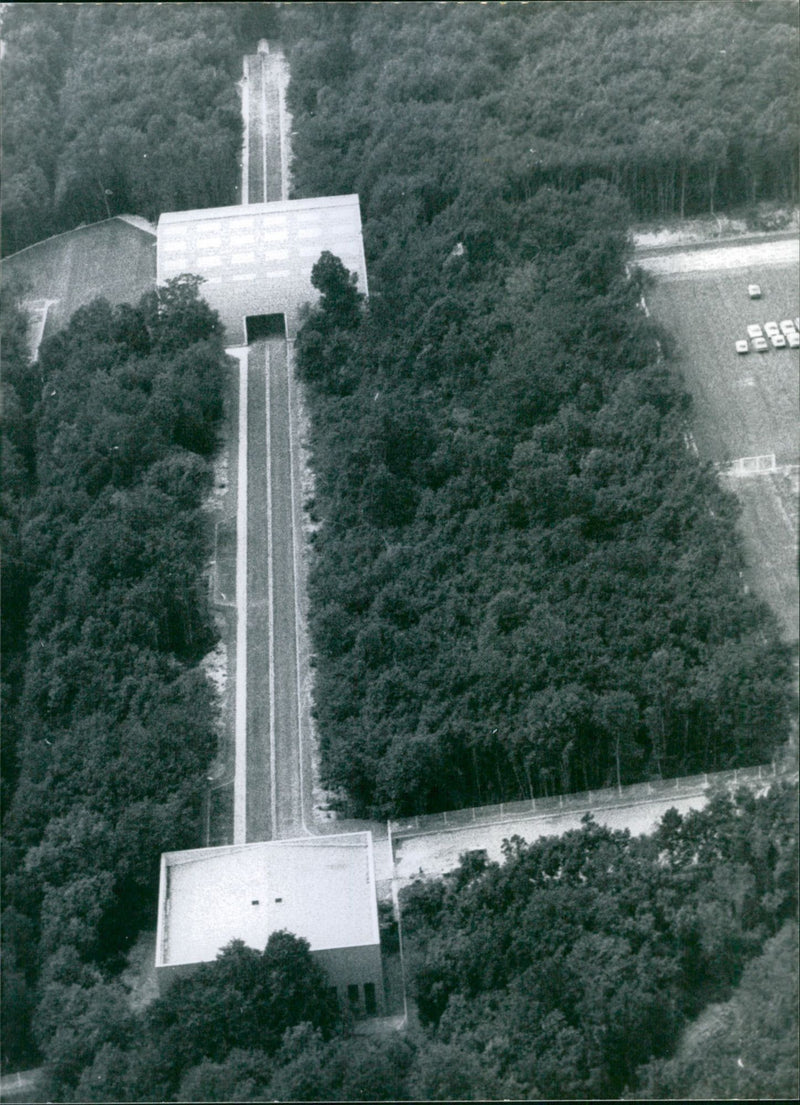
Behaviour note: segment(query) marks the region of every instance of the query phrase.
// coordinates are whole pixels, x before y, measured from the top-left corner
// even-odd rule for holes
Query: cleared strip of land
[[[279,54],[261,54],[248,58],[243,94],[243,108],[246,124],[246,154],[243,165],[245,203],[271,202],[287,198],[286,184],[287,154],[285,150],[282,89],[283,57]]]
[[[268,840],[274,835],[271,774],[272,693],[271,618],[272,593],[270,563],[270,535],[268,463],[268,444],[266,428],[266,351],[263,343],[249,348],[247,391],[247,429],[246,572],[247,580],[246,603],[246,717],[247,721],[246,780],[247,841]]]
[[[637,259],[637,263],[655,275],[662,276],[666,279],[679,279],[688,273],[729,271],[745,268],[784,265],[797,265],[799,248],[797,238],[790,238],[744,244],[734,242],[712,246],[708,244],[685,250],[673,250],[651,253],[644,251]]]
[[[246,777],[247,841],[291,838],[307,832],[306,815],[312,797],[304,738],[308,733],[305,700],[301,693],[298,623],[298,576],[295,528],[296,514],[291,433],[289,364],[286,341],[267,341],[250,346],[247,389],[247,479],[246,712],[247,726]]]
[[[286,342],[269,342],[268,410],[270,469],[271,564],[273,593],[275,780],[276,805],[274,815],[274,834],[276,838],[287,838],[304,832],[304,785],[298,643],[298,583],[295,559],[294,479],[293,475],[289,383],[289,366]]]

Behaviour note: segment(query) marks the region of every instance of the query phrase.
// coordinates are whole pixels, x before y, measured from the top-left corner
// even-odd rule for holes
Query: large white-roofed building
[[[358,1013],[377,1014],[385,1008],[371,832],[355,833],[187,850],[162,854],[159,896],[156,966],[162,978],[215,959],[219,951],[234,938],[262,951],[272,933],[283,929],[306,939],[342,1001]]]
[[[324,250],[340,258],[347,270],[357,272],[359,291],[368,292],[358,195],[349,195],[252,204],[163,214],[158,223],[157,279],[159,283],[188,272],[205,278],[200,294],[219,313],[230,345],[247,344],[250,318],[250,338],[264,335],[255,322],[284,314],[287,337],[295,337],[299,310],[304,303],[315,301],[320,294],[311,285],[311,269]]]

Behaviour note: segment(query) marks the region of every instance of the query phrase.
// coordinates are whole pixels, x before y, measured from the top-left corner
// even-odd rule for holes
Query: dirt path
[[[457,867],[460,855],[468,850],[485,849],[490,860],[502,860],[502,845],[504,840],[516,835],[530,843],[543,836],[560,835],[570,830],[580,828],[582,816],[591,811],[597,822],[613,829],[629,829],[633,836],[652,832],[667,810],[674,807],[682,814],[703,807],[708,799],[702,789],[692,794],[651,800],[608,809],[587,807],[558,814],[514,818],[494,823],[460,827],[400,839],[395,842],[394,851],[397,878],[406,881],[422,875],[428,877],[441,875]]]
[[[683,275],[753,267],[759,265],[796,265],[800,256],[800,243],[795,235],[777,237],[770,236],[767,240],[753,237],[746,240],[717,243],[702,243],[686,248],[672,248],[654,251],[644,250],[635,254],[635,262],[643,269],[662,278],[679,278]]]

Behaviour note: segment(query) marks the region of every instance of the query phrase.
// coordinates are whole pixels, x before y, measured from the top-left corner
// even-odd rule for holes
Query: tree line
[[[485,854],[465,855],[458,870],[444,880],[416,883],[403,893],[403,917],[420,1018],[443,1055],[435,1097],[465,1099],[484,1096],[518,1100],[545,1099],[794,1097],[798,1086],[797,1002],[797,786],[780,785],[760,799],[743,789],[734,797],[718,794],[702,812],[667,812],[652,838],[597,827],[588,814],[582,829],[527,845],[517,838],[506,842],[504,864],[486,864]],[[704,1011],[703,1035],[691,1026]]]
[[[324,295],[301,331],[297,355],[311,406],[317,520],[310,586],[318,719],[325,777],[349,812],[381,817],[567,791],[762,761],[784,741],[790,720],[789,661],[770,611],[744,589],[734,499],[684,446],[691,401],[661,351],[669,344],[638,307],[643,277],[632,270],[627,230],[636,198],[586,158],[567,173],[523,172],[503,155],[515,130],[535,141],[529,114],[558,99],[561,143],[596,148],[568,119],[595,101],[591,88],[652,87],[647,67],[657,57],[685,59],[669,79],[686,81],[683,115],[719,105],[704,77],[718,65],[722,28],[733,44],[783,38],[789,9],[693,5],[505,5],[494,8],[330,5],[321,11],[291,7],[283,18],[293,76],[289,94],[296,132],[294,178],[297,195],[360,193],[372,295],[364,305],[336,259],[321,258],[314,277]],[[663,118],[663,101],[650,97],[646,110]],[[520,93],[533,71],[542,82]]]
[[[317,713],[325,778],[349,813],[382,817],[544,795],[761,762],[785,740],[791,715],[790,660],[770,611],[744,588],[734,499],[684,445],[688,399],[658,352],[658,334],[636,305],[642,289],[625,275],[624,206],[603,183],[568,193],[545,189],[522,205],[485,198],[483,228],[454,202],[442,222],[403,236],[403,268],[386,259],[395,276],[382,284],[377,261],[377,292],[366,307],[339,259],[324,254],[312,275],[323,295],[298,336],[298,363],[310,400],[316,492],[311,508],[321,524],[314,536],[310,582]]]
[[[299,125],[295,149],[303,166],[303,194],[330,194],[344,175],[370,211],[413,195],[428,209],[437,209],[464,186],[454,164],[480,179],[500,179],[507,194],[526,198],[543,185],[573,188],[600,177],[619,187],[637,217],[689,215],[766,200],[798,201],[798,140],[793,111],[796,89],[794,46],[799,28],[796,3],[698,3],[604,2],[508,4],[478,8],[455,5],[370,6],[360,10],[334,3],[325,14],[288,10],[283,19],[283,32],[292,44],[293,108]],[[315,156],[320,147],[331,152],[325,159]]]
[[[652,838],[601,828],[588,815],[581,829],[528,845],[517,837],[505,842],[503,863],[489,863],[484,852],[467,853],[445,879],[416,881],[400,894],[406,959],[420,1024],[401,1034],[356,1036],[331,997],[306,942],[279,931],[261,951],[235,941],[140,1012],[131,1012],[123,986],[100,976],[44,997],[41,1016],[47,1028],[44,1087],[51,1100],[69,1101],[276,1101],[647,1099],[795,1098],[798,1091],[797,974],[797,787],[780,783],[765,796],[717,794],[704,811],[666,814]]]
[[[75,313],[66,328],[42,343],[36,364],[28,363],[23,321],[6,300],[9,342],[4,348],[3,523],[4,534],[3,615],[3,1033],[6,1062],[26,1063],[50,1032],[40,1004],[66,994],[99,971],[119,968],[133,938],[154,918],[160,852],[196,844],[205,773],[216,749],[217,702],[198,662],[216,641],[202,575],[210,544],[202,502],[211,487],[210,458],[216,447],[227,361],[218,318],[198,296],[198,278],[182,278],[145,295],[136,306],[97,301]]]
[[[52,234],[123,212],[156,219],[162,211],[236,203],[242,123],[236,87],[242,58],[262,36],[291,46],[299,160],[304,161],[304,194],[330,195],[344,174],[365,203],[395,204],[394,195],[416,195],[430,211],[459,189],[452,153],[470,148],[476,176],[501,177],[509,193],[526,197],[544,184],[571,188],[599,176],[618,186],[639,217],[682,215],[764,200],[798,200],[798,143],[794,117],[797,6],[792,1],[653,4],[653,2],[517,3],[475,8],[457,5],[328,5],[308,11],[269,4],[209,3],[191,10],[184,6],[14,4],[4,14],[3,253],[10,253]],[[327,158],[306,158],[306,141],[329,150]],[[404,116],[403,136],[392,135],[392,115]],[[372,106],[369,123],[360,116],[365,102]],[[426,142],[430,127],[436,127],[436,143]]]

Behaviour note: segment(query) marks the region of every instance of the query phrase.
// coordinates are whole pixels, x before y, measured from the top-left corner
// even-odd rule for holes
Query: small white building
[[[358,195],[349,195],[251,204],[162,214],[158,222],[157,273],[158,284],[187,272],[204,278],[200,294],[220,315],[229,345],[247,344],[247,319],[285,315],[285,332],[290,339],[296,335],[300,306],[317,300],[320,294],[311,285],[311,269],[324,250],[337,255],[348,270],[357,273],[360,292],[368,293],[367,278]]]
[[[272,932],[286,930],[309,941],[311,952],[325,970],[341,1001],[357,1014],[382,1014],[385,1005],[371,832],[355,833],[187,850],[162,854],[159,892],[156,967],[163,978],[215,959],[223,947],[236,938],[262,952]]]

